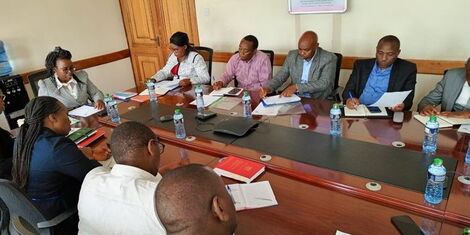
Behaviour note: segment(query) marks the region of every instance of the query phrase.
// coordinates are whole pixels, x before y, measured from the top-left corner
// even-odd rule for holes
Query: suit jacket
[[[302,84],[301,81],[304,60],[299,55],[297,50],[290,51],[280,71],[269,82],[267,86],[271,91],[273,91],[280,87],[289,77],[292,79],[291,83],[297,85],[297,92],[302,93],[310,93],[311,98],[326,99],[332,92],[334,84],[337,58],[335,54],[322,49],[323,48],[318,47],[315,57],[313,59],[308,78],[308,83]]]
[[[72,108],[87,104],[88,100],[96,101],[104,99],[103,93],[96,87],[88,77],[88,74],[83,70],[74,72],[74,76],[77,80],[77,99],[74,98],[70,93],[66,91],[64,87],[58,89],[54,76],[44,79],[40,80],[38,83],[39,90],[38,91],[38,96],[50,96],[55,98],[62,102],[68,109]]]
[[[442,80],[437,83],[435,88],[427,95],[421,100],[418,106],[418,111],[420,111],[427,105],[437,105],[441,104],[441,111],[453,111],[455,103],[461,92],[463,86],[466,81],[466,75],[465,68],[458,68],[456,69],[448,70],[445,74]]]
[[[404,101],[405,106],[403,110],[408,110],[412,107],[415,89],[417,69],[416,64],[397,58],[393,65],[388,85],[388,92],[404,91],[413,90]],[[369,78],[369,76],[374,66],[376,58],[368,59],[356,60],[354,64],[353,70],[343,92],[342,97],[345,102],[349,98],[349,91],[354,97],[359,98],[361,95]]]

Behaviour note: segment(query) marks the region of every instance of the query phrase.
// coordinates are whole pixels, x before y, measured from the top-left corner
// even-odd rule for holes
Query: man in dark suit
[[[416,77],[417,69],[415,64],[398,58],[400,51],[400,42],[398,38],[392,35],[387,35],[379,40],[376,50],[376,58],[360,60],[355,61],[352,73],[347,83],[342,96],[345,101],[348,108],[354,108],[359,104],[369,105],[374,103],[386,92],[407,91],[412,90],[404,102],[391,108],[392,111],[398,111],[409,110],[412,106],[416,81]]]

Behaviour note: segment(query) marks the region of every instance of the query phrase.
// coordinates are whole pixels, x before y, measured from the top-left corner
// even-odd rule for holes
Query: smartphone
[[[160,118],[159,118],[161,122],[163,122],[172,121],[173,119],[173,115],[162,115],[164,116],[160,116]]]
[[[367,106],[367,109],[372,113],[380,113],[381,111],[381,109],[379,107],[375,106]]]
[[[236,95],[241,89],[242,88],[234,88],[227,93],[227,94],[232,95]]]
[[[417,225],[409,216],[405,215],[401,216],[395,216],[391,218],[391,221],[398,230],[402,235],[419,235],[424,234],[420,228]]]

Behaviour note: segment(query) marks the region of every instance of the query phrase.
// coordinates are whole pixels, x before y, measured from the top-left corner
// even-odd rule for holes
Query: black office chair
[[[213,49],[211,48],[201,46],[197,46],[193,48],[203,57],[206,62],[208,69],[209,76],[212,77],[212,69],[213,53]]]
[[[338,53],[334,53],[337,57],[336,67],[334,85],[333,90],[331,94],[328,98],[329,100],[333,100],[340,103],[341,99],[339,88],[340,70],[341,70],[342,58],[343,58],[342,54]]]
[[[268,55],[268,57],[269,57],[272,69],[271,71],[272,71],[271,73],[273,74],[273,70],[274,64],[273,65],[274,59],[274,55],[275,55],[274,51],[270,50],[259,50],[262,52]],[[237,82],[236,77],[234,77],[234,86],[237,87],[238,87],[238,80]],[[240,51],[237,51],[233,54],[236,54]]]
[[[3,227],[5,222],[9,224],[9,232],[12,234],[54,234],[54,228],[77,212],[76,209],[67,211],[60,214],[53,218],[50,218],[43,213],[38,207],[36,207],[32,201],[10,181],[6,180],[0,179],[0,199],[2,206],[0,206],[1,212],[1,224]]]
[[[49,77],[49,71],[45,70],[28,75],[28,79],[34,95],[34,97],[37,97],[38,95],[38,81]]]

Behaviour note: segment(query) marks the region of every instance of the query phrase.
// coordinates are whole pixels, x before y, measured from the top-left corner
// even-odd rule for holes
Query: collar
[[[59,89],[63,87],[64,86],[68,86],[72,84],[75,85],[77,85],[77,81],[74,79],[73,78],[71,79],[66,83],[62,83],[58,78],[57,74],[56,73],[54,74],[56,85],[57,83],[57,89]]]
[[[377,62],[377,60],[375,60],[373,70],[375,70],[375,72],[386,73],[391,71],[393,67],[394,63],[393,62],[390,66],[383,70],[381,70]]]
[[[115,164],[111,170],[111,174],[121,176],[125,176],[135,178],[139,178],[147,180],[154,182],[158,182],[162,177],[159,172],[156,177],[155,176],[148,172],[139,168],[127,165],[121,164]]]

